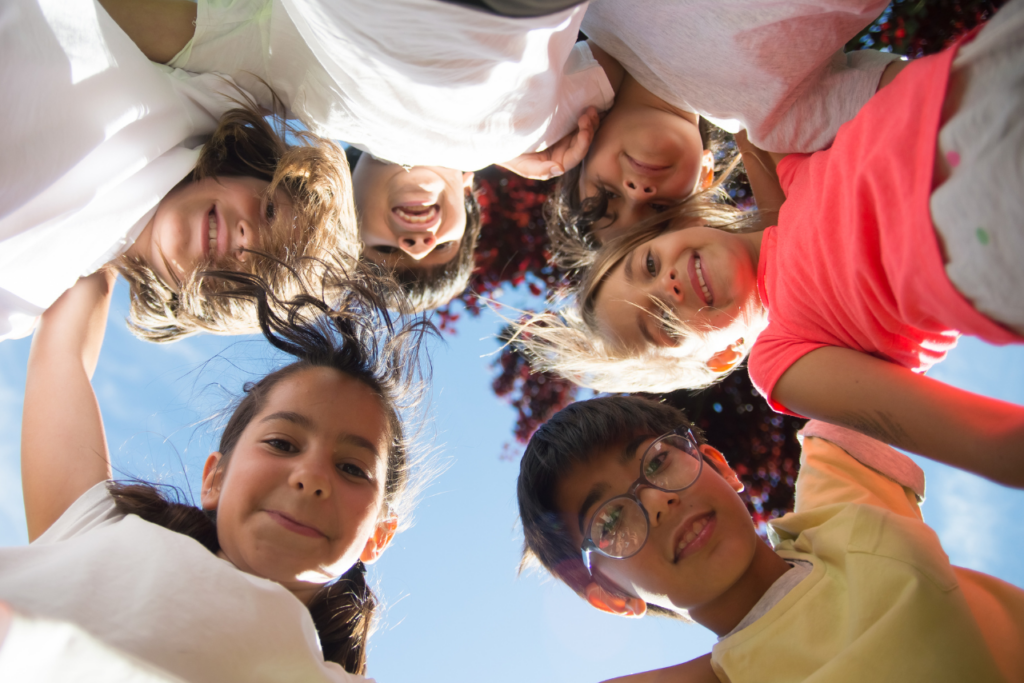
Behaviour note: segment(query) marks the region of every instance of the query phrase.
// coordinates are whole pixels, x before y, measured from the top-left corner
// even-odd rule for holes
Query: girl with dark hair
[[[0,24],[0,79],[11,105],[4,109],[0,139],[0,340],[30,334],[39,315],[81,276],[112,262],[129,281],[132,301],[129,326],[136,335],[148,341],[170,341],[199,332],[238,334],[258,330],[252,305],[211,296],[213,284],[197,275],[212,266],[256,274],[274,286],[286,280],[281,267],[301,267],[313,278],[319,258],[335,254],[357,254],[358,245],[350,175],[342,150],[331,141],[289,129],[279,117],[269,124],[265,111],[228,79],[215,74],[195,75],[151,63],[94,0],[15,0],[20,21]]]
[[[385,310],[384,284],[368,276],[332,282],[345,295],[333,311],[321,300],[304,294],[287,303],[277,298],[257,276],[222,271],[230,289],[220,295],[252,301],[267,340],[296,360],[246,387],[203,471],[200,508],[180,502],[159,486],[111,481],[111,463],[91,382],[101,344],[113,277],[108,268],[80,281],[44,313],[29,356],[22,438],[23,484],[30,546],[0,549],[0,597],[18,613],[73,622],[118,650],[188,681],[352,681],[365,672],[365,646],[375,602],[365,580],[363,563],[373,562],[386,548],[407,512],[410,477],[408,443],[400,412],[415,406],[422,378],[418,358],[420,342],[433,326],[422,320],[400,328]]]

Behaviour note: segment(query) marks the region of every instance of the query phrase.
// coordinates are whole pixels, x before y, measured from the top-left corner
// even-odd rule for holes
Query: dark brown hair
[[[604,191],[593,197],[584,199],[580,197],[579,184],[583,163],[572,168],[559,178],[544,207],[548,235],[551,245],[551,260],[556,266],[571,271],[585,268],[592,262],[593,256],[600,246],[591,234],[592,226],[608,214],[608,196]],[[703,148],[712,152],[717,159],[722,142],[722,132],[701,116],[698,123]],[[723,177],[733,170],[728,158],[716,163]]]
[[[579,548],[567,533],[555,500],[556,487],[574,466],[588,464],[596,452],[640,438],[656,437],[681,427],[685,429],[693,426],[683,412],[666,404],[635,396],[611,396],[569,404],[538,429],[531,438],[521,461],[517,489],[519,512],[524,534],[524,543],[520,571],[534,563],[540,564],[582,597],[591,578],[582,561]],[[650,612],[674,616],[679,615],[656,606],[649,606]],[[609,583],[605,588],[621,592]],[[699,429],[694,427],[694,432],[702,439]]]
[[[219,467],[225,468],[244,429],[259,412],[275,385],[307,367],[328,367],[361,381],[375,393],[387,418],[389,443],[382,515],[404,516],[399,509],[408,504],[410,469],[409,446],[400,411],[416,409],[430,367],[420,366],[419,351],[425,335],[436,333],[432,325],[421,317],[404,323],[387,312],[386,298],[393,293],[394,283],[354,266],[357,277],[346,278],[341,265],[324,266],[327,279],[321,287],[337,299],[332,308],[320,297],[305,293],[286,301],[279,299],[258,276],[230,271],[203,273],[226,282],[219,295],[251,300],[260,327],[268,341],[297,360],[246,386],[222,433],[219,446],[222,456]],[[339,578],[323,586],[307,605],[317,630],[325,659],[341,664],[349,673],[364,674],[366,666],[366,646],[377,601],[366,582],[360,562]],[[215,515],[181,502],[166,492],[170,489],[149,484],[113,482],[108,486],[119,510],[196,539],[214,553],[220,549]]]

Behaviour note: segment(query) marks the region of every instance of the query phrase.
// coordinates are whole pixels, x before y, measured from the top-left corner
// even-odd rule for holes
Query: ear
[[[380,522],[375,529],[373,534],[366,544],[360,556],[360,560],[367,564],[375,562],[390,543],[396,532],[398,521],[397,517],[390,517]]]
[[[223,476],[223,471],[219,464],[223,455],[217,451],[211,454],[205,462],[202,480],[201,503],[204,510],[216,510],[218,506]]]
[[[706,365],[714,372],[719,373],[724,373],[729,371],[742,359],[743,355],[742,348],[744,343],[744,339],[740,339],[728,346],[725,350],[717,352],[706,361]]]
[[[698,448],[704,457],[713,462],[716,469],[730,486],[738,493],[743,491],[745,487],[734,470],[730,466],[722,453],[708,444],[703,444]]]
[[[706,190],[714,181],[714,158],[713,153],[709,150],[704,150],[701,159],[701,167],[699,185],[699,190]]]
[[[473,172],[463,172],[463,186],[466,192],[470,192],[473,190],[474,174]]]
[[[643,616],[646,612],[646,604],[642,599],[633,597],[624,597],[606,590],[594,582],[590,582],[584,590],[585,598],[594,608],[608,613],[626,617],[638,618]]]

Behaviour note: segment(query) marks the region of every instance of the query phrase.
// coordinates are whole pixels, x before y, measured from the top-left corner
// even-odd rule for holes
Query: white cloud
[[[948,468],[938,477],[929,482],[930,488],[925,510],[937,517],[937,523],[932,524],[939,536],[952,564],[986,572],[994,572],[998,561],[1001,538],[998,532],[998,524],[1005,516],[998,492],[998,487],[972,474]]]

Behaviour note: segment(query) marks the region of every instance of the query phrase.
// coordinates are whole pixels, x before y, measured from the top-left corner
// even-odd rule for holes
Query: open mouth
[[[714,302],[714,297],[703,272],[703,266],[701,256],[695,251],[688,265],[688,271],[693,289],[698,298],[700,298],[705,306],[713,306]]]
[[[676,561],[695,553],[703,547],[713,532],[715,524],[715,513],[711,512],[692,521],[687,521],[686,526],[677,542],[675,550],[675,557]]]
[[[438,204],[430,205],[408,205],[396,206],[392,208],[392,214],[403,224],[409,228],[415,230],[426,230],[431,228],[439,222],[440,218],[440,208]]]
[[[218,224],[215,207],[212,207],[208,215],[208,235],[207,256],[217,253],[217,228]]]

